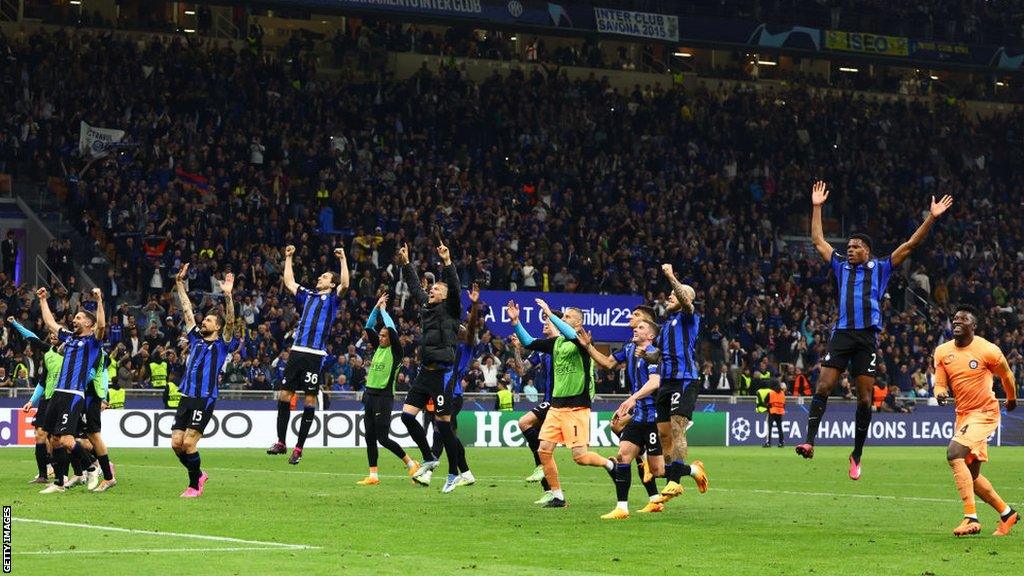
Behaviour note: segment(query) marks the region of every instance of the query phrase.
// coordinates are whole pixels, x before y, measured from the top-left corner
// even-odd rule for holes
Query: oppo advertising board
[[[750,405],[710,404],[702,402],[694,414],[694,425],[687,433],[689,444],[709,446],[757,446],[763,443],[767,434],[766,418]],[[953,434],[954,416],[950,408],[921,407],[912,414],[875,414],[869,429],[869,445],[913,446],[945,446]],[[209,448],[263,448],[276,441],[276,410],[233,410],[226,408],[215,413],[204,435],[203,446]],[[103,411],[103,436],[108,445],[115,448],[144,447],[169,447],[174,412],[169,410],[128,410]],[[516,421],[524,412],[466,411],[459,414],[458,434],[467,447],[518,447],[525,443]],[[350,448],[366,446],[362,411],[353,410],[317,412],[306,447]],[[853,445],[855,408],[851,405],[833,405],[826,414],[819,430],[817,445]],[[0,447],[32,446],[35,441],[31,423],[34,413],[26,413],[17,408],[0,408]],[[990,440],[992,445],[1024,446],[1024,417],[1015,413],[1003,414],[1001,426]],[[618,445],[618,439],[611,431],[612,411],[596,410],[591,413],[590,439],[592,447],[609,447]],[[784,441],[792,446],[801,443],[806,435],[806,407],[790,405],[783,422]],[[400,412],[392,412],[391,436],[403,447],[414,447],[400,418]],[[302,413],[295,412],[289,424],[292,433],[297,434]]]

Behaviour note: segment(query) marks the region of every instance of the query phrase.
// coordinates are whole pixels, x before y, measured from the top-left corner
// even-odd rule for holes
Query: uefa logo
[[[522,15],[523,11],[523,7],[522,3],[517,0],[512,0],[508,2],[507,8],[510,15],[514,18],[518,18]]]

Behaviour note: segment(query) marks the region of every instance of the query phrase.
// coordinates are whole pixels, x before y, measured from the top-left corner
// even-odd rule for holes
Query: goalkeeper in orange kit
[[[1004,356],[996,345],[974,334],[977,324],[977,313],[973,307],[962,305],[957,308],[952,321],[954,339],[937,347],[934,353],[935,379],[935,396],[941,405],[950,397],[950,387],[956,402],[956,420],[954,433],[947,450],[947,459],[952,470],[956,486],[964,505],[964,518],[952,533],[957,536],[978,534],[982,530],[975,507],[975,494],[1000,513],[1000,521],[993,535],[1002,536],[1009,534],[1012,527],[1019,519],[1019,514],[1003,501],[988,480],[980,474],[981,463],[987,461],[987,445],[989,436],[998,429],[1000,422],[999,404],[993,390],[993,374],[999,377],[1007,398],[1006,408],[1009,412],[1016,408],[1016,386],[1014,377]]]

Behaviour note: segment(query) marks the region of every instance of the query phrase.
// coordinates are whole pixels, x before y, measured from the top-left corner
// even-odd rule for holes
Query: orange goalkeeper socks
[[[963,458],[948,460],[952,471],[957,490],[964,504],[964,515],[970,517],[976,517],[976,507],[974,495],[974,488],[975,484],[970,471]]]

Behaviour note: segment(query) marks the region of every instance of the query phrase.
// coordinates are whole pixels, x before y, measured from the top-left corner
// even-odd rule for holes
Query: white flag
[[[108,147],[112,144],[121,143],[126,133],[122,130],[92,127],[82,120],[80,126],[80,138],[79,145],[80,153],[84,155],[88,155],[94,158],[102,158],[109,154]]]

